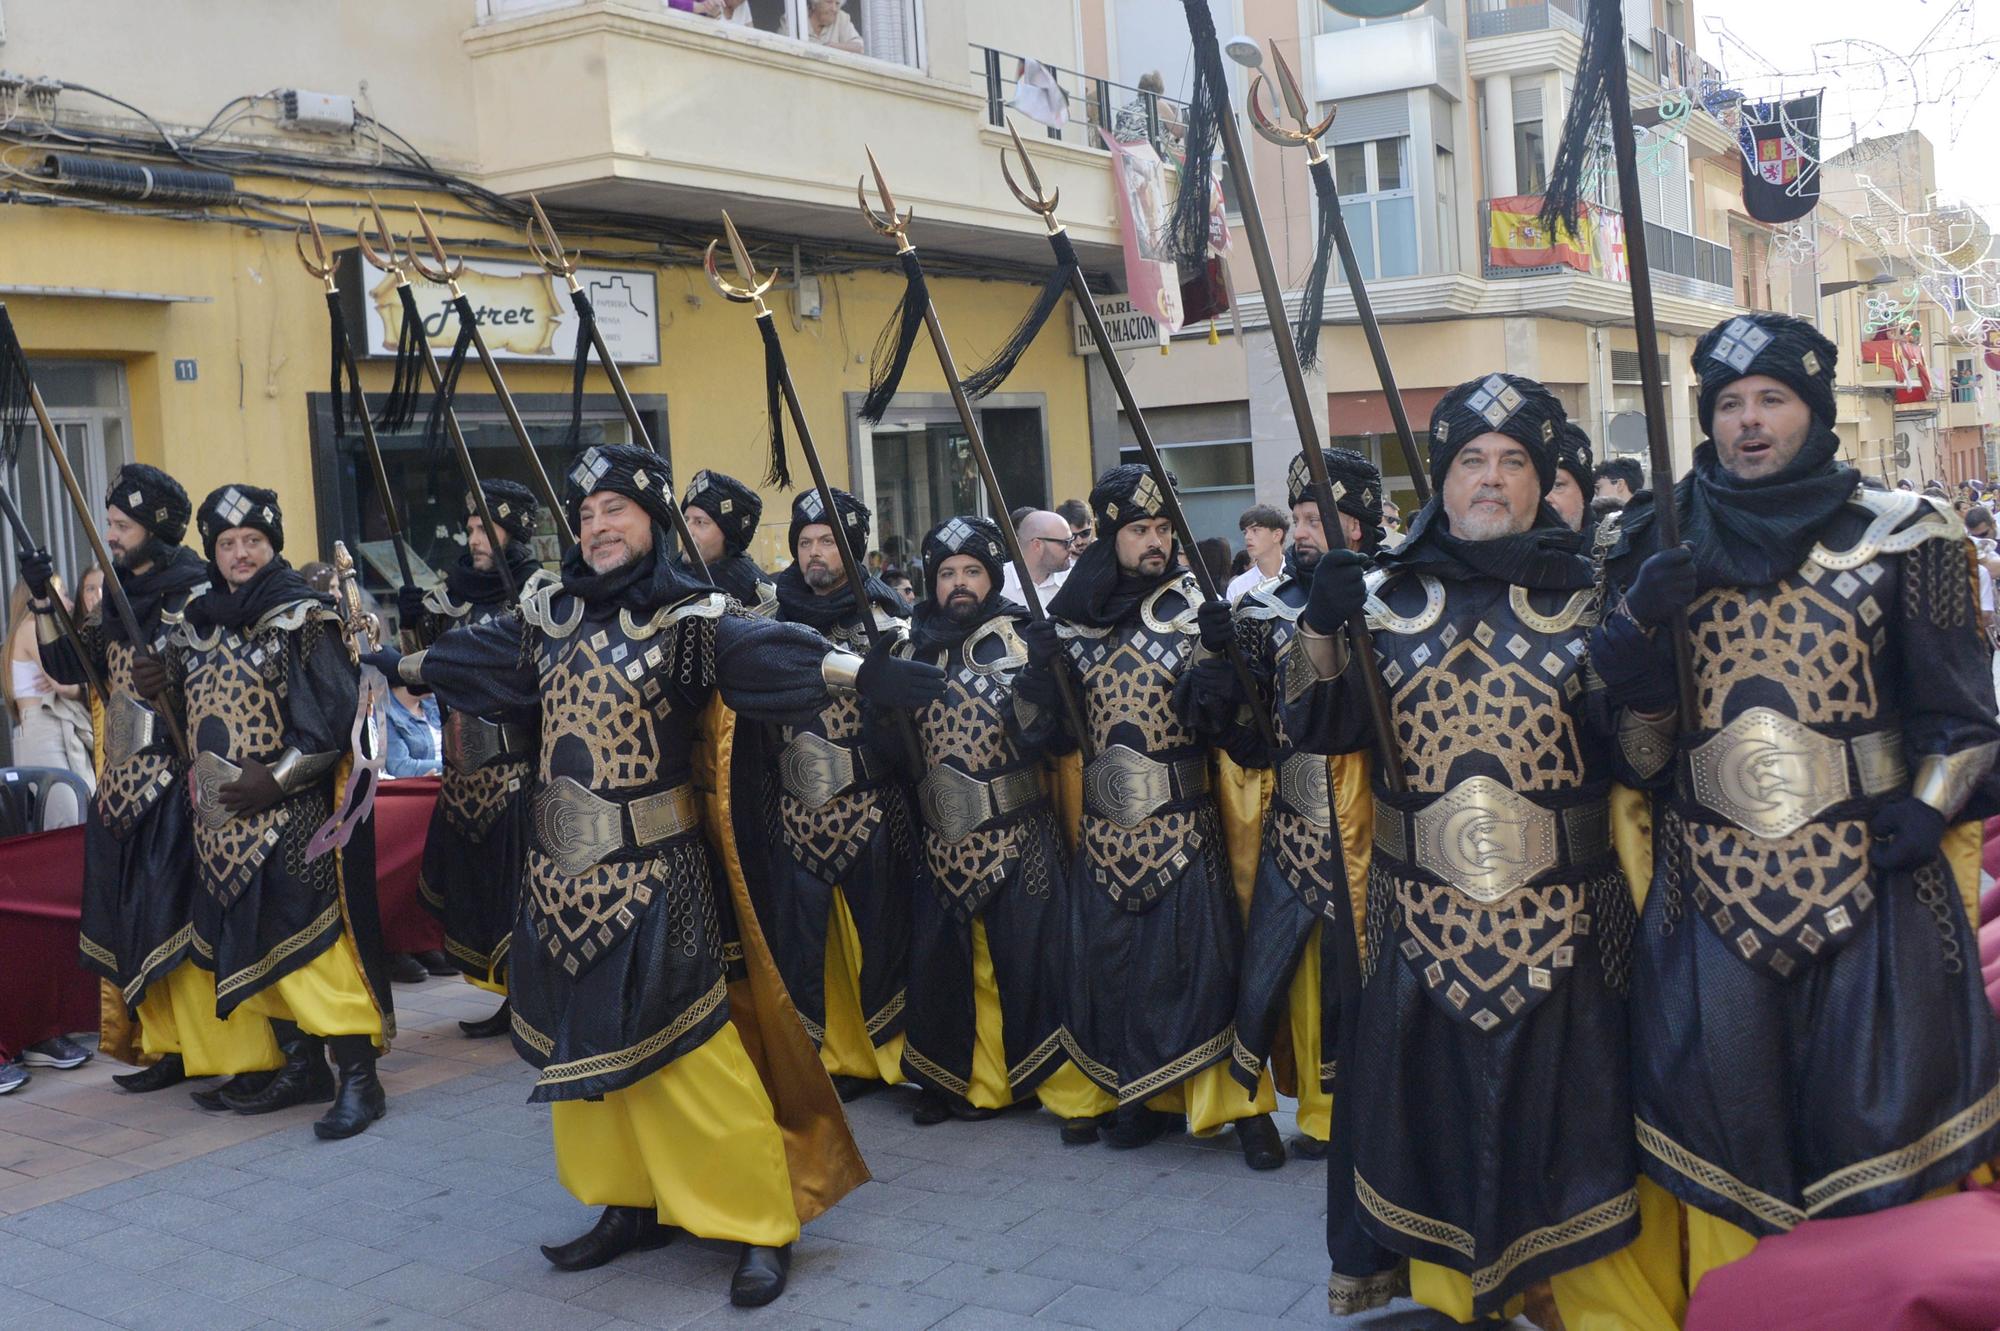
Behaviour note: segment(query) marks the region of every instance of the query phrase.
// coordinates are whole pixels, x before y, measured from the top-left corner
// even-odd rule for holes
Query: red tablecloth
[[[94,1030],[98,1027],[98,983],[79,965],[77,942],[83,871],[83,830],[77,827],[0,841],[0,1055],[12,1055],[24,1046],[60,1033]],[[378,892],[385,944],[391,952],[414,952],[442,947],[442,930],[417,899],[417,883],[428,826],[440,783],[434,778],[410,778],[383,783],[375,805]]]
[[[83,828],[72,828],[0,840],[0,1055],[13,1056],[25,1046],[62,1033],[98,1028],[98,982],[79,965],[77,941],[83,867]]]

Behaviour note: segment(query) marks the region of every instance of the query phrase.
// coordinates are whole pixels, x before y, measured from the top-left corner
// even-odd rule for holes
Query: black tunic
[[[1634,1100],[1642,1164],[1651,1177],[1689,1203],[1760,1235],[1786,1231],[1808,1217],[1852,1215],[1906,1202],[1961,1176],[2000,1145],[2000,1062],[1993,1014],[1981,990],[1976,942],[1950,865],[1941,857],[1911,872],[1888,873],[1870,864],[1868,820],[1934,761],[1952,773],[1959,798],[1990,769],[1999,735],[1988,652],[1979,636],[1967,546],[1957,517],[1917,495],[1862,492],[1827,519],[1799,571],[1765,586],[1714,586],[1689,608],[1700,724],[1671,748],[1633,743],[1634,777],[1656,788],[1654,878],[1642,920],[1633,981]],[[1817,764],[1799,757],[1815,750],[1834,756]]]
[[[420,901],[443,924],[446,954],[466,976],[504,986],[506,960],[517,910],[522,868],[528,845],[534,738],[538,718],[532,709],[516,709],[487,718],[454,709],[442,708],[446,744],[438,801],[429,825],[419,881]],[[426,598],[426,614],[417,631],[429,643],[455,628],[484,623],[513,613],[513,604],[503,593],[486,599],[457,602],[443,584]],[[505,725],[501,735],[525,732],[524,743],[492,752],[476,765],[456,758],[463,748],[456,731],[478,727],[492,735],[494,725]]]
[[[536,783],[545,788],[565,778],[620,804],[689,785],[696,725],[714,693],[748,719],[805,715],[827,701],[819,670],[829,644],[808,629],[749,618],[716,591],[696,592],[640,616],[610,600],[587,605],[544,574],[523,590],[521,612],[447,634],[423,656],[421,675],[446,704],[485,716],[536,707],[541,727]],[[536,821],[516,923],[510,981],[515,1049],[538,1073],[534,1101],[589,1099],[634,1084],[710,1038],[728,1018],[727,968],[733,959],[734,917],[698,823],[647,846],[629,844],[577,872],[562,869],[562,820]]]
[[[1061,1065],[1061,937],[1065,926],[1068,861],[1046,792],[1029,805],[947,835],[929,813],[920,783],[916,800],[921,828],[920,886],[911,898],[912,938],[904,1069],[915,1081],[964,1100],[969,1094],[975,1036],[972,921],[983,922],[999,995],[1008,1088],[1017,1101]],[[1020,772],[1040,784],[1040,749],[1020,740],[1012,684],[1027,655],[1010,616],[997,614],[956,643],[926,657],[947,672],[946,696],[915,715],[925,768],[918,781],[942,768],[987,782]]]

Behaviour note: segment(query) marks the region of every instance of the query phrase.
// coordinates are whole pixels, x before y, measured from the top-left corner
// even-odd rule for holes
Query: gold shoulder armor
[[[1844,550],[1831,550],[1822,543],[1814,545],[1809,560],[1833,571],[1857,568],[1884,554],[1902,554],[1933,538],[1964,539],[1963,520],[1943,501],[1905,491],[1877,491],[1860,488],[1849,502],[1871,518],[1856,544]]]
[[[1286,581],[1283,574],[1263,581],[1242,596],[1235,607],[1236,613],[1241,617],[1258,620],[1282,619],[1295,622],[1302,608],[1289,606],[1277,594],[1277,590]]]
[[[1416,615],[1407,617],[1398,615],[1389,608],[1384,594],[1394,575],[1383,570],[1373,570],[1364,576],[1369,595],[1364,607],[1370,628],[1400,634],[1415,634],[1430,628],[1442,614],[1445,601],[1443,582],[1428,574],[1417,574],[1419,583],[1425,595],[1425,605]]]
[[[525,622],[549,637],[564,637],[574,631],[583,618],[584,606],[580,599],[574,600],[569,617],[559,622],[554,616],[553,599],[561,590],[560,579],[546,570],[536,570],[521,587],[519,601],[520,614]]]
[[[1027,649],[1011,617],[996,615],[971,633],[964,642],[963,651],[968,668],[976,674],[986,675],[1019,669],[1027,663]],[[978,649],[990,640],[995,645],[987,651],[990,659],[981,659]]]

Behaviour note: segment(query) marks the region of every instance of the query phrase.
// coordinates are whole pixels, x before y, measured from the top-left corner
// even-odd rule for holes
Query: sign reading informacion
[[[1095,305],[1116,350],[1158,347],[1162,341],[1159,325],[1152,316],[1139,309],[1128,295],[1096,296]],[[1072,297],[1071,306],[1075,355],[1096,355],[1099,349],[1091,335],[1081,310]]]
[[[490,350],[498,360],[567,363],[574,354],[579,322],[564,286],[537,265],[505,261],[468,259],[459,283],[473,309]],[[585,267],[577,270],[613,359],[627,365],[658,365],[660,354],[656,273],[646,269]],[[362,353],[371,358],[393,358],[401,331],[402,308],[393,276],[369,263],[358,249],[341,253],[339,279],[351,323],[365,326]],[[440,359],[447,355],[459,331],[446,287],[419,280],[413,288],[427,338]]]

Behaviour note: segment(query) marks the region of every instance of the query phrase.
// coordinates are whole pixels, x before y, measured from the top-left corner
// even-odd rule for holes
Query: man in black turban
[[[683,500],[683,510],[695,544],[712,580],[751,613],[766,616],[776,613],[775,581],[747,554],[764,509],[761,494],[735,477],[705,469],[694,474]]]
[[[80,925],[81,964],[115,988],[135,1017],[128,1033],[107,1022],[101,1046],[119,1058],[151,1065],[113,1078],[126,1091],[162,1090],[189,1075],[209,1076],[243,1067],[274,1068],[277,1056],[265,1022],[245,1017],[226,1033],[242,1032],[250,1049],[212,1058],[211,1050],[227,1041],[215,1014],[213,983],[190,962],[193,865],[185,787],[186,762],[171,744],[161,709],[180,715],[180,697],[166,694],[158,647],[208,573],[203,559],[181,544],[192,510],[181,483],[157,467],[131,462],[120,469],[105,495],[105,539],[143,640],[131,643],[109,600],[78,626],[91,665],[109,689],[97,789],[86,815],[84,887]],[[43,669],[58,682],[75,685],[88,678],[72,644],[62,635],[48,599],[52,560],[38,550],[22,560],[22,576],[34,594]],[[196,1094],[205,1107],[221,1108],[211,1089]]]
[[[1062,941],[1067,919],[1067,856],[1043,782],[1041,750],[1021,739],[1014,682],[1027,654],[1018,630],[1026,612],[1001,591],[1007,563],[1003,533],[989,518],[964,516],[947,519],[925,536],[921,551],[929,597],[915,608],[910,653],[945,670],[946,696],[913,714],[923,769],[906,775],[915,782],[922,851],[918,883],[911,896],[912,935],[904,1069],[923,1089],[913,1120],[920,1125],[987,1117],[1048,1085],[1049,1076],[1068,1062],[1062,1048]]]
[[[488,1018],[458,1023],[469,1037],[506,1035],[511,1026],[507,992],[507,961],[528,840],[536,719],[531,709],[489,717],[441,707],[444,759],[439,796],[428,831],[418,889],[422,903],[443,925],[446,955],[470,983],[504,997],[501,1006]],[[490,535],[469,494],[466,505],[466,551],[430,592],[408,586],[398,592],[404,630],[417,645],[428,645],[450,629],[515,615],[520,590],[539,567],[532,547],[542,505],[526,486],[491,477],[480,484],[498,532]]]
[[[741,1245],[730,1298],[745,1307],[771,1302],[784,1288],[798,1228],[866,1178],[831,1087],[797,1024],[742,887],[725,789],[709,775],[735,738],[735,712],[760,721],[815,713],[835,693],[860,693],[885,706],[923,706],[943,687],[936,669],[878,653],[863,661],[804,628],[752,618],[667,555],[671,497],[662,461],[642,447],[591,447],[572,468],[570,510],[580,539],[556,575],[536,573],[522,593],[520,613],[455,630],[418,655],[377,659],[411,686],[432,686],[446,705],[480,716],[536,713],[540,726],[531,841],[509,968],[514,1048],[536,1071],[532,1100],[550,1104],[560,1180],[583,1202],[605,1208],[591,1231],[542,1252],[556,1268],[578,1271],[673,1241],[678,1231]]]
[[[1174,564],[1175,539],[1160,481],[1146,467],[1127,465],[1104,472],[1090,495],[1098,534],[1049,605],[1051,619],[1022,625],[1030,663],[1017,680],[1017,697],[1035,708],[1031,740],[1055,744],[1067,727],[1053,672],[1073,674],[1090,734],[1065,738],[1085,745],[1080,836],[1069,883],[1068,1018],[1071,1057],[1091,1085],[1064,1107],[1066,1141],[1088,1141],[1097,1136],[1096,1117],[1113,1147],[1138,1147],[1179,1126],[1206,1136],[1234,1122],[1246,1163],[1256,1170],[1282,1166],[1284,1149],[1269,1115],[1276,1098],[1267,1077],[1248,1093],[1228,1077],[1244,933],[1211,779],[1211,746],[1226,731],[1234,707],[1211,705],[1230,691],[1224,652],[1233,630],[1226,601],[1203,602],[1197,583]]]
[[[1989,652],[1981,638],[1963,525],[1947,504],[1910,493],[1867,490],[1838,458],[1834,390],[1836,347],[1809,324],[1784,315],[1734,317],[1705,334],[1693,352],[1704,440],[1674,493],[1683,545],[1651,548],[1590,645],[1634,780],[1655,789],[1653,873],[1633,975],[1634,1113],[1645,1172],[1687,1204],[1690,1279],[1807,1219],[1879,1211],[1956,1180],[2000,1145],[2000,1049],[1976,969],[1969,906],[1979,881],[1977,820],[1994,812],[1980,792],[2000,748]],[[1684,611],[1692,660],[1694,715],[1678,718],[1673,633]]]
[[[885,746],[900,741],[899,733],[866,735],[857,698],[834,695],[813,714],[764,728],[767,784],[765,846],[770,860],[758,909],[791,995],[844,1099],[900,1082],[910,936],[909,885],[916,876],[910,809]],[[794,562],[776,577],[777,620],[809,626],[850,651],[887,650],[904,639],[908,602],[876,577],[866,577],[867,605],[859,607],[833,533],[838,520],[857,560],[868,550],[872,514],[853,494],[834,489],[834,513],[829,515],[817,490],[806,490],[792,504],[788,539]]]
[[[1625,1248],[1642,1238],[1626,1076],[1625,982],[1634,921],[1632,896],[1609,838],[1609,798],[1616,749],[1595,705],[1585,643],[1599,592],[1577,536],[1544,501],[1556,478],[1568,419],[1554,394],[1530,379],[1495,372],[1448,391],[1430,419],[1433,494],[1400,547],[1380,557],[1366,599],[1351,587],[1338,605],[1306,606],[1305,630],[1329,635],[1365,605],[1402,780],[1377,759],[1367,874],[1365,964],[1344,1041],[1328,1192],[1335,1306],[1353,1311],[1387,1299],[1405,1259],[1416,1299],[1463,1322],[1496,1314],[1526,1287],[1547,1279],[1569,1325],[1674,1326]],[[1331,751],[1357,751],[1374,743],[1373,704],[1353,663],[1324,684],[1341,716]],[[1644,1236],[1673,1248],[1678,1235],[1649,1226]]]
[[[1547,497],[1547,503],[1572,531],[1582,531],[1586,524],[1592,495],[1593,458],[1590,437],[1572,421],[1566,420],[1555,442],[1557,467],[1555,481]]]

